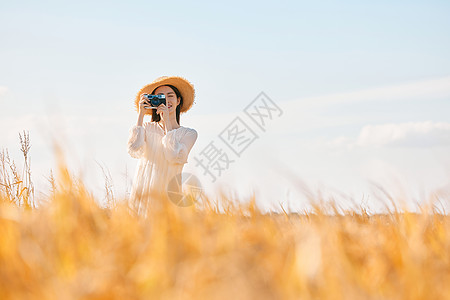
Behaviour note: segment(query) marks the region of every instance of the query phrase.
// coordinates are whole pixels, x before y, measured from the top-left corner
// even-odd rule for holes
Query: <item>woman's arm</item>
[[[129,154],[134,158],[140,158],[145,155],[146,147],[146,126],[143,125],[143,120],[146,112],[153,111],[151,110],[155,108],[150,107],[142,93],[141,96],[139,106],[139,110],[138,119],[136,125],[131,128],[129,134],[128,144],[127,149]]]
[[[188,127],[184,135],[182,135],[182,131],[178,130],[172,130],[168,131],[166,135],[162,138],[162,142],[164,149],[165,156],[168,161],[172,163],[179,164],[183,164],[187,163],[187,159],[190,152],[197,139],[198,135],[196,130],[189,128]]]
[[[127,145],[127,152],[129,153],[131,157],[136,158],[140,158],[144,156],[146,148],[146,140],[145,129],[142,125],[141,121],[139,126],[139,121],[138,124],[129,129],[129,137]]]
[[[138,120],[136,125],[138,126],[142,126],[143,125],[144,113],[140,112],[142,113],[139,113]]]

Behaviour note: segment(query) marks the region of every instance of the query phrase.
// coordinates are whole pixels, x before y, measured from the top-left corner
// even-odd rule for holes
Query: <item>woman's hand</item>
[[[157,108],[156,114],[160,114],[162,121],[163,121],[165,125],[169,119],[169,112],[168,108],[165,104],[161,103]]]

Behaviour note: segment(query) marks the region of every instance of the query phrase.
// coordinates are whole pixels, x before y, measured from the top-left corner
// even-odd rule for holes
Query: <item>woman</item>
[[[184,78],[173,76],[169,77],[163,76],[142,88],[136,96],[135,103],[138,114],[138,123],[131,128],[128,143],[128,152],[132,157],[140,159],[134,178],[129,200],[130,208],[139,215],[147,216],[148,211],[162,207],[162,201],[168,200],[167,187],[169,181],[180,175],[190,152],[197,138],[197,131],[191,128],[180,126],[180,113],[186,113],[194,104],[195,92],[193,85]],[[155,95],[162,94],[166,96],[166,106],[162,103],[157,107],[152,107],[144,94],[151,94]],[[151,122],[142,123],[146,114],[151,115]]]

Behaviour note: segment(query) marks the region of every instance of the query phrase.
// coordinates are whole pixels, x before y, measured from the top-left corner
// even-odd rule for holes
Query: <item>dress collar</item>
[[[160,122],[155,122],[157,127],[158,127],[163,134],[165,133],[164,129],[163,129],[159,123]],[[173,130],[176,130],[183,127],[183,126],[180,125],[178,128],[175,128],[171,130],[169,130],[169,132]]]

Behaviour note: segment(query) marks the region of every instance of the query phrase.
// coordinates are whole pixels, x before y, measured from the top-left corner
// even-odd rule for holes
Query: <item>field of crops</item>
[[[106,208],[100,207],[83,186],[82,182],[73,179],[62,163],[53,182],[53,188],[46,201],[37,208],[26,199],[31,186],[24,185],[25,180],[16,172],[20,184],[14,181],[14,175],[9,176],[9,188],[4,184],[9,174],[14,174],[3,156],[2,182],[0,212],[0,299],[450,299],[450,217],[430,206],[419,213],[392,211],[385,214],[370,215],[362,210],[332,213],[332,209],[317,205],[312,212],[301,214],[262,214],[253,201],[238,205],[226,198],[221,199],[222,211],[207,199],[202,204],[183,208],[167,201],[161,211],[155,212],[144,219],[131,215],[123,201],[116,201]]]

